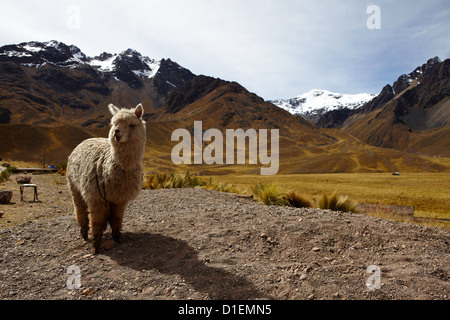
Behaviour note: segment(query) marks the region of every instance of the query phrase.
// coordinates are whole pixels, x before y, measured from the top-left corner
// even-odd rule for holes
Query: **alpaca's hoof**
[[[101,241],[96,241],[94,240],[93,244],[92,251],[94,255],[102,253],[101,252]]]
[[[121,235],[120,233],[118,234],[114,234],[113,232],[113,240],[114,240],[116,244],[120,244],[121,242],[120,237],[121,239]]]
[[[81,236],[83,240],[87,242],[88,240],[88,229],[86,228],[81,228],[80,231]]]

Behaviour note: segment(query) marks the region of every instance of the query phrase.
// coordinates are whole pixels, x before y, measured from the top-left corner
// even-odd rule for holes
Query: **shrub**
[[[8,164],[5,165],[5,170],[2,171],[0,175],[0,183],[5,181],[8,180],[12,173],[16,172],[17,170],[17,168]]]
[[[66,174],[67,164],[66,162],[61,162],[59,163],[55,166],[57,170],[58,174],[62,175],[63,176],[67,175]]]
[[[318,203],[319,208],[324,209],[329,209],[335,211],[353,212],[357,212],[358,203],[349,199],[347,195],[343,196],[336,193],[338,192],[334,192],[330,197],[324,193],[319,200]]]

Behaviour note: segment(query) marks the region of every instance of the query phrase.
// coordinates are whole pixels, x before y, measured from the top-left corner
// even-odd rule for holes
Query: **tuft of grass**
[[[236,193],[240,193],[238,189],[233,185],[226,183],[221,182],[217,183],[213,183],[211,177],[208,182],[200,179],[196,176],[191,175],[189,171],[187,171],[183,174],[165,173],[160,173],[152,174],[145,176],[142,187],[144,189],[148,189],[153,190],[157,189],[180,188],[195,188],[197,187],[221,192]]]
[[[330,195],[326,195],[328,194],[323,193],[318,202],[319,208],[324,209],[329,209],[335,211],[353,212],[357,212],[358,203],[349,199],[347,195],[342,196],[337,194],[337,192],[334,192]]]
[[[143,189],[148,189],[153,190],[157,189],[178,188],[192,188],[200,186],[205,186],[206,182],[201,180],[197,177],[191,175],[189,171],[187,171],[183,174],[176,174],[172,173],[170,174],[164,173],[160,173],[148,175],[144,178]]]
[[[238,189],[233,185],[228,184],[226,183],[220,182],[216,184],[217,183],[212,183],[212,180],[210,180],[208,184],[205,187],[205,189],[217,191],[221,192],[232,193],[240,193]]]
[[[284,206],[288,204],[279,186],[271,183],[267,184],[259,183],[252,187],[252,191],[256,199],[263,203],[267,205],[273,205]]]
[[[286,201],[288,205],[294,207],[299,208],[308,207],[312,207],[312,204],[310,200],[301,194],[296,191],[290,191],[284,195]]]
[[[287,193],[283,192],[281,188],[277,185],[272,183],[266,184],[259,183],[252,187],[252,191],[256,199],[261,202],[267,205],[289,206],[301,208],[302,207],[312,207],[311,202],[307,198],[295,191],[291,191]]]

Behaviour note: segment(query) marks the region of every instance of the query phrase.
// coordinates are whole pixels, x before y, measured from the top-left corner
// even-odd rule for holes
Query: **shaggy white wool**
[[[103,229],[105,228],[107,219],[113,219],[112,214],[120,217],[120,224],[124,212],[112,212],[118,208],[124,211],[128,202],[135,199],[138,195],[142,187],[142,162],[144,157],[146,137],[145,121],[141,119],[144,111],[140,103],[135,109],[119,109],[113,105],[108,105],[113,116],[111,123],[111,127],[108,138],[94,138],[85,140],[77,146],[69,157],[67,168],[68,185],[72,194],[76,215],[82,231],[83,237],[88,236],[83,234],[83,228],[87,228],[83,215],[89,214],[91,222],[104,224]],[[91,225],[93,232],[95,226]]]

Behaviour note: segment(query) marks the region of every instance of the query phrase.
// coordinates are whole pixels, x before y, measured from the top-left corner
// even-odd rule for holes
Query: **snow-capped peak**
[[[146,79],[154,77],[160,68],[160,61],[153,60],[146,56],[143,56],[135,50],[131,49],[126,50],[119,54],[115,54],[103,53],[99,56],[93,57],[88,57],[77,47],[72,45],[68,46],[61,42],[54,40],[43,42],[34,41],[21,43],[17,45],[7,45],[0,48],[0,61],[2,56],[9,58],[22,65],[28,67],[39,68],[47,64],[68,68],[75,68],[88,65],[101,72],[108,73],[112,73],[116,72],[118,67],[125,67],[130,72],[142,79]]]
[[[160,61],[153,60],[146,56],[142,56],[140,53],[133,49],[128,49],[119,54],[111,54],[104,52],[99,56],[89,59],[89,64],[93,67],[102,72],[113,72],[117,70],[117,65],[121,63],[125,64],[129,69],[133,73],[141,78],[151,78],[155,76],[159,69],[160,65]]]
[[[366,93],[354,94],[344,94],[336,93],[325,90],[314,89],[306,93],[290,99],[282,99],[270,101],[277,106],[286,110],[292,114],[299,115],[308,119],[313,122],[317,121],[321,114],[330,111],[343,108],[354,109],[361,106],[375,97],[375,95]]]

